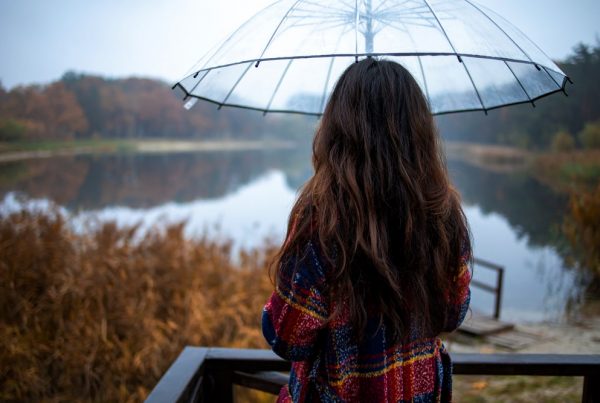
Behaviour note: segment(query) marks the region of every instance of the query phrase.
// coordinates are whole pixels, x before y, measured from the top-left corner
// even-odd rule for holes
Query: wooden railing
[[[283,360],[268,350],[186,347],[164,375],[148,397],[146,403],[194,402],[207,403],[211,402],[228,403],[233,402],[233,385],[238,385],[267,392],[276,395],[282,386],[287,383],[288,377],[282,373],[290,370],[290,363]],[[459,375],[511,375],[584,377],[582,400],[586,403],[600,402],[600,355],[525,354],[452,354],[453,362],[453,373]]]
[[[494,294],[495,298],[494,305],[494,311],[493,316],[495,319],[499,319],[501,310],[501,306],[504,275],[504,268],[501,266],[479,258],[474,258],[473,261],[474,265],[488,269],[496,272],[496,282],[495,286],[490,285],[474,279],[471,280],[471,286],[476,287]]]

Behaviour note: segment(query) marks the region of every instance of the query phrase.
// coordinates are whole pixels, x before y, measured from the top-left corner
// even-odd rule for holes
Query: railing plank
[[[250,349],[211,348],[208,354],[207,359],[210,363],[211,368],[220,369],[233,369],[244,372],[271,371],[289,371],[291,366],[290,362],[284,360],[270,350]]]
[[[504,269],[503,267],[497,264],[478,258],[474,258],[473,261],[474,264],[479,265],[486,268],[498,271],[503,271]]]
[[[191,347],[187,346],[182,352],[160,380],[145,401],[147,403],[179,402],[192,400],[204,371],[205,361],[209,348]]]
[[[492,293],[497,294],[498,290],[498,287],[493,286],[489,285],[477,280],[471,280],[471,285]]]
[[[582,376],[596,374],[600,375],[600,355],[574,355],[552,354],[452,354],[453,373],[463,375],[523,375],[546,376]]]
[[[471,280],[471,286],[476,287],[489,292],[493,293],[495,297],[494,306],[494,310],[493,317],[498,320],[500,318],[500,314],[503,288],[504,268],[501,266],[478,258],[474,258],[473,261],[474,264],[482,267],[496,271],[496,282],[495,286],[490,285],[474,279]]]
[[[197,400],[194,395],[198,390],[206,402],[224,402],[223,397],[230,401],[233,383],[274,394],[278,393],[280,388],[287,383],[287,376],[273,371],[289,372],[291,364],[277,356],[269,350],[186,347],[182,353],[161,379],[146,401],[150,403],[193,402]],[[525,354],[452,354],[455,375],[518,375],[541,376],[584,376],[583,402],[593,402],[600,402],[600,355]]]
[[[271,371],[267,371],[252,373],[248,373],[236,371],[234,373],[233,380],[235,384],[276,395],[278,395],[282,387],[288,383],[289,376],[279,372]]]

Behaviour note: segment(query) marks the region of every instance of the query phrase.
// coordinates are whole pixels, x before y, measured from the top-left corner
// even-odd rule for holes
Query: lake
[[[287,218],[298,188],[312,173],[309,150],[280,149],[280,150],[219,151],[184,153],[76,155],[0,163],[0,214],[25,208],[46,210],[53,202],[71,215],[74,227],[80,229],[90,217],[116,221],[122,225],[140,223],[143,231],[151,226],[187,220],[186,231],[191,236],[209,235],[233,240],[236,248],[248,248],[261,245],[267,238],[280,243],[285,233]],[[471,165],[461,160],[448,160],[451,179],[462,194],[464,207],[473,235],[475,256],[502,265],[506,268],[501,319],[519,322],[560,321],[577,310],[581,287],[579,273],[567,267],[560,253],[561,238],[560,229],[567,202],[566,197],[558,194],[521,172],[500,172]],[[493,296],[473,287],[472,309],[492,313]],[[475,278],[493,284],[495,275],[484,268],[476,267]]]

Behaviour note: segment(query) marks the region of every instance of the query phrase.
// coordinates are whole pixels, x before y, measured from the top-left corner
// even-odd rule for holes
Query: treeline
[[[104,138],[129,139],[142,138],[227,138],[231,137],[248,139],[269,137],[286,127],[286,133],[309,130],[308,137],[312,133],[310,129],[316,120],[308,121],[294,117],[270,116],[264,117],[258,113],[236,109],[226,109],[218,111],[215,105],[199,101],[192,111],[186,111],[180,98],[167,84],[161,81],[141,78],[111,79],[68,72],[59,81],[46,85],[35,85],[15,88],[9,91],[0,86],[0,141],[45,140],[62,140]]]
[[[600,41],[594,46],[580,44],[575,47],[572,54],[563,62],[558,63],[561,68],[573,81],[575,85],[567,85],[568,97],[558,94],[537,101],[535,109],[529,104],[503,108],[489,112],[488,117],[482,112],[442,116],[438,118],[438,123],[445,138],[454,140],[513,145],[531,149],[543,149],[551,147],[568,149],[579,146],[591,148],[600,147],[600,102],[598,96],[600,92]]]
[[[13,88],[10,92],[0,86],[0,141],[89,139],[94,138],[192,138],[196,139],[217,138],[278,138],[307,140],[311,138],[316,120],[309,117],[286,115],[268,115],[264,117],[258,112],[225,108],[219,112],[214,104],[199,101],[191,111],[184,110],[179,93],[171,90],[168,84],[161,81],[141,78],[111,79],[68,72],[59,81],[43,86],[37,85]],[[572,54],[559,65],[576,84],[567,86],[568,98],[559,94],[537,101],[535,110],[528,104],[491,111],[487,117],[482,112],[458,114],[438,117],[438,122],[444,138],[453,140],[514,145],[532,149],[556,148],[568,149],[580,146],[600,147],[600,45],[600,40],[595,46],[581,44],[575,47]]]

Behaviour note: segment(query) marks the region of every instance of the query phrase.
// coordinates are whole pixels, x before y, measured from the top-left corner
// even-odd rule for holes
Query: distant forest
[[[171,138],[186,139],[250,139],[276,137],[276,133],[282,133],[282,137],[291,138],[299,132],[310,138],[317,118],[308,119],[302,116],[266,115],[252,111],[229,108],[218,110],[214,104],[199,101],[191,111],[185,110],[178,92],[172,91],[169,85],[163,81],[140,78],[111,79],[68,72],[60,80],[47,85],[34,85],[14,88],[9,92],[0,85],[0,141],[97,139],[113,139]]]
[[[594,47],[582,44],[576,46],[571,54],[565,61],[556,63],[572,80],[575,85],[567,85],[566,90],[568,96],[557,94],[538,100],[535,109],[529,103],[490,111],[487,116],[482,112],[475,112],[442,116],[438,117],[438,124],[445,138],[451,140],[511,145],[533,149],[543,149],[551,146],[554,137],[559,133],[565,133],[580,142],[581,133],[588,124],[594,123],[597,131],[600,118],[600,40]]]
[[[212,104],[199,101],[191,111],[184,110],[179,94],[171,90],[168,84],[161,81],[141,78],[111,79],[68,72],[60,80],[47,85],[21,86],[8,91],[0,85],[0,141],[25,141],[86,139],[101,138],[133,139],[148,138],[221,139],[225,138],[248,139],[263,138],[310,139],[316,122],[315,118],[290,115],[263,115],[258,112],[224,108],[221,112]],[[438,122],[443,136],[450,140],[505,144],[535,149],[548,147],[558,132],[567,133],[575,140],[586,124],[600,120],[600,41],[594,46],[579,44],[567,59],[559,64],[576,85],[566,87],[569,97],[558,94],[538,101],[534,110],[531,105],[512,106],[489,112],[488,117],[482,112],[440,116]]]

